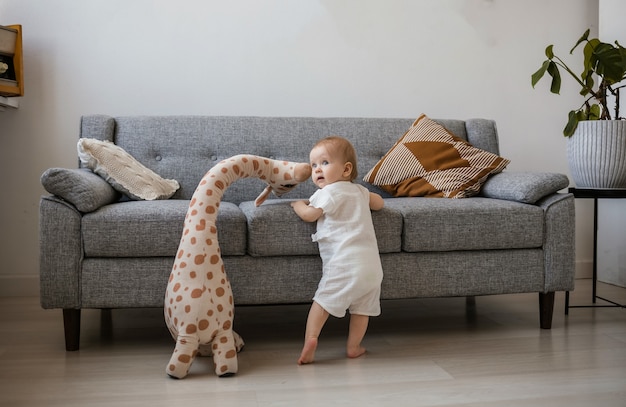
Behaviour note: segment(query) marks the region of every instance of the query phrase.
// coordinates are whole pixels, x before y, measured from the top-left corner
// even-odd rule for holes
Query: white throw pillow
[[[117,190],[136,200],[146,200],[167,199],[173,195],[179,187],[179,183],[175,180],[163,178],[142,164],[123,149],[112,142],[86,138],[82,138],[77,142],[78,154],[82,164],[103,178]]]

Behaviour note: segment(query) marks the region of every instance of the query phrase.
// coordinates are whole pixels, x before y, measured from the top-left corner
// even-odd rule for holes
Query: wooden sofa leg
[[[553,313],[554,304],[555,292],[549,292],[547,293],[539,293],[540,320],[540,325],[542,329],[551,329]]]
[[[65,335],[65,339],[66,351],[75,351],[79,350],[80,335],[81,309],[63,309],[64,329]]]

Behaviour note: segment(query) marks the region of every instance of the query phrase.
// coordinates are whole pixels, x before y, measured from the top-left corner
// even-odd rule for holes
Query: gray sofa
[[[413,119],[367,118],[333,118],[158,116],[115,117],[93,115],[81,117],[80,137],[113,141],[162,177],[177,180],[181,187],[169,200],[131,201],[111,188],[106,181],[86,169],[49,169],[41,178],[49,194],[40,200],[40,275],[42,308],[63,308],[67,351],[79,349],[80,310],[163,306],[164,292],[182,230],[184,218],[190,198],[200,178],[219,160],[242,153],[308,163],[308,153],[314,142],[330,133],[350,138],[358,151],[360,180],[411,125]],[[386,197],[385,209],[372,213],[384,271],[382,299],[475,296],[515,293],[538,293],[540,327],[551,328],[555,292],[574,289],[574,196],[558,192],[570,183],[564,174],[504,171],[489,178],[478,196],[462,199],[430,198],[394,198],[371,185],[363,184]],[[316,246],[310,239],[316,225],[300,221],[288,203],[292,199],[310,197],[315,187],[309,180],[279,199],[270,199],[258,208],[252,202],[265,186],[259,179],[245,179],[235,182],[225,193],[218,217],[218,230],[223,258],[237,304],[282,304],[310,302],[320,277],[321,263]],[[484,119],[436,120],[450,131],[481,149],[499,153],[495,122]]]

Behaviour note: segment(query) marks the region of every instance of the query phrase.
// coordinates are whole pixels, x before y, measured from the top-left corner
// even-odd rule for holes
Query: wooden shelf
[[[0,96],[0,111],[3,111],[7,109],[5,108],[18,108],[19,106],[19,102],[17,98],[10,98],[2,96]]]

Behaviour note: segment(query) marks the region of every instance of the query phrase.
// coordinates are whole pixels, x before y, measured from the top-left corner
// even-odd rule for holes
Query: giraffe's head
[[[264,180],[268,185],[263,192],[259,195],[255,201],[255,205],[258,206],[264,202],[272,191],[276,196],[280,196],[290,191],[299,184],[309,179],[312,173],[311,166],[307,163],[301,163],[268,159],[271,168],[270,177]]]

